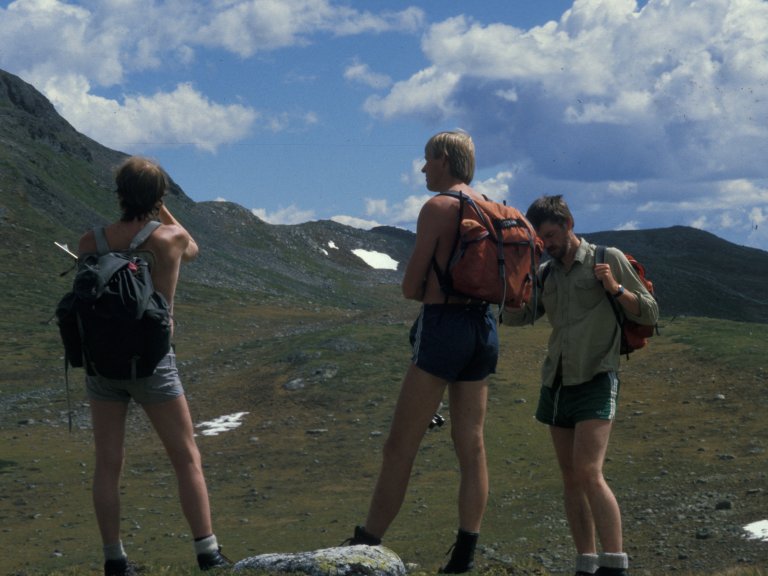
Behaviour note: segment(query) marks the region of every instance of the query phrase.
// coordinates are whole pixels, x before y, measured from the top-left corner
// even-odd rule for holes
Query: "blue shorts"
[[[448,382],[465,381],[481,381],[489,375],[495,373],[499,350],[499,342],[496,322],[492,311],[488,305],[440,304],[425,304],[411,331],[411,343],[413,347],[413,363],[421,369]]]
[[[134,380],[118,380],[105,378],[98,376],[86,375],[86,387],[89,398],[95,400],[123,402],[128,403],[133,398],[138,404],[153,404],[170,400],[185,394],[177,370],[175,353],[172,347],[167,355],[161,360],[151,376]]]
[[[574,428],[577,423],[586,420],[615,420],[619,391],[619,380],[615,371],[598,373],[592,380],[581,384],[563,386],[557,378],[553,387],[544,386],[541,388],[539,402],[536,413],[536,419],[543,423],[554,426],[568,428]]]

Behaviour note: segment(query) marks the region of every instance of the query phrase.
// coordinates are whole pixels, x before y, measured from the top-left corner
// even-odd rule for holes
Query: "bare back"
[[[441,270],[445,269],[456,239],[459,205],[459,201],[449,196],[436,195],[425,203],[420,212],[417,225],[417,235],[415,245],[402,282],[403,295],[407,298],[417,300],[427,304],[440,304],[446,302],[446,296],[441,289],[433,264],[433,258]],[[467,186],[461,191],[475,198],[483,198]]]

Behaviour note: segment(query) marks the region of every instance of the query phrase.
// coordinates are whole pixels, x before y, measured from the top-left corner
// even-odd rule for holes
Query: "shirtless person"
[[[204,570],[230,564],[221,554],[212,526],[207,488],[202,469],[200,453],[194,439],[192,420],[177,370],[174,351],[172,347],[150,377],[131,380],[113,380],[97,376],[86,376],[86,385],[90,403],[96,458],[93,485],[93,502],[102,539],[105,558],[104,576],[130,576],[136,573],[135,565],[128,561],[120,537],[120,501],[119,484],[124,457],[125,425],[129,402],[132,397],[145,411],[163,444],[176,474],[182,509],[192,533],[199,567]],[[194,259],[198,253],[198,246],[186,229],[178,223],[162,202],[168,183],[166,173],[156,164],[143,158],[131,157],[119,168],[116,176],[117,190],[122,217],[105,228],[105,236],[111,250],[127,250],[133,237],[151,220],[159,220],[161,224],[137,250],[152,253],[151,273],[155,289],[166,297],[172,313],[174,297],[181,263]],[[80,238],[78,251],[81,255],[98,251],[94,231],[88,231]]]
[[[349,544],[378,545],[403,503],[412,468],[420,443],[448,387],[453,442],[460,469],[458,508],[459,529],[450,560],[439,571],[445,573],[463,573],[473,568],[476,543],[488,498],[488,478],[483,433],[488,391],[486,377],[495,372],[498,354],[498,337],[495,319],[487,304],[446,296],[441,290],[433,265],[433,259],[442,269],[446,266],[456,235],[459,201],[453,197],[436,195],[424,204],[418,217],[416,242],[402,282],[403,297],[423,302],[422,309],[412,331],[413,357],[402,384],[389,434],[383,449],[383,461],[365,525],[356,527]],[[470,186],[474,173],[474,146],[470,136],[462,132],[444,132],[431,137],[425,148],[425,164],[422,170],[426,177],[426,187],[433,192],[455,191],[480,199]]]

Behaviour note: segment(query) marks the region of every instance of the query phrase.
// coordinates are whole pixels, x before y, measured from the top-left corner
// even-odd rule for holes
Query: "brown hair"
[[[561,195],[555,195],[549,196],[545,195],[540,197],[531,204],[526,213],[526,217],[537,230],[544,222],[550,222],[562,226],[567,226],[569,222],[573,225],[573,216],[567,204]]]
[[[168,187],[168,178],[165,172],[157,163],[142,157],[132,156],[125,161],[117,170],[115,178],[117,186],[117,192],[122,212],[121,220],[126,222],[155,216],[162,204],[162,199]]]

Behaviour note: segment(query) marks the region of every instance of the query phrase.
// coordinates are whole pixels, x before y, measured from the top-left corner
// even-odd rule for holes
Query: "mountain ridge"
[[[128,154],[110,149],[77,132],[32,85],[0,69],[0,239],[3,245],[0,251],[10,271],[0,275],[0,286],[11,292],[27,286],[26,306],[31,295],[38,309],[48,308],[62,289],[51,281],[51,271],[66,267],[66,259],[52,247],[53,241],[76,243],[83,230],[113,220],[117,212],[112,179],[113,170]],[[182,223],[191,230],[202,249],[200,258],[184,270],[186,281],[289,300],[298,298],[342,306],[375,306],[377,297],[368,287],[399,282],[413,244],[414,233],[385,225],[365,231],[324,219],[296,225],[272,225],[261,220],[248,209],[230,202],[195,202],[172,180],[166,202]],[[584,233],[588,241],[616,246],[640,259],[656,287],[663,315],[702,316],[752,322],[768,322],[768,303],[762,291],[768,276],[768,252],[733,244],[707,232],[682,226],[656,229]],[[374,270],[351,252],[356,249],[384,252],[398,262],[398,270]],[[37,271],[24,265],[31,260],[41,265]]]

